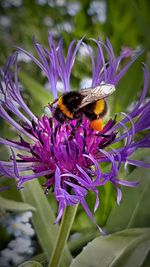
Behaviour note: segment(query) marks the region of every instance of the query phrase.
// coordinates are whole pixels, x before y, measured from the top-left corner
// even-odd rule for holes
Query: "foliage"
[[[71,39],[80,39],[84,34],[88,38],[95,38],[100,37],[103,41],[108,36],[117,54],[121,47],[126,46],[136,50],[141,49],[145,49],[142,55],[139,59],[132,67],[130,72],[123,78],[109,104],[113,114],[122,110],[126,110],[135,100],[139,96],[142,83],[141,68],[140,62],[145,61],[149,66],[150,32],[150,15],[149,17],[150,4],[150,0],[115,1],[109,0],[105,1],[101,1],[106,9],[106,17],[104,21],[98,20],[96,11],[91,11],[92,3],[100,1],[93,1],[87,0],[75,2],[79,4],[79,10],[73,15],[71,5],[76,1],[33,1],[25,0],[16,5],[14,1],[6,1],[2,0],[0,4],[0,11],[1,15],[0,22],[0,46],[1,50],[0,65],[4,64],[9,53],[14,50],[14,46],[20,46],[29,51],[33,51],[32,36],[34,35],[39,42],[47,46],[47,31],[51,31],[56,39],[63,37],[65,48],[69,44]],[[141,182],[138,188],[123,190],[123,201],[120,207],[116,207],[115,200],[116,194],[110,185],[100,191],[102,202],[95,216],[98,223],[106,229],[108,233],[113,233],[108,237],[99,237],[90,243],[76,259],[72,262],[71,267],[82,266],[99,266],[100,261],[103,267],[110,265],[113,267],[128,266],[143,267],[148,266],[149,259],[148,254],[150,247],[150,208],[148,200],[150,187],[149,171],[143,169],[134,169],[130,168],[127,175],[123,169],[119,176],[125,177],[129,180],[137,180]],[[37,181],[32,181],[32,186],[26,184],[24,190],[20,191],[22,201],[17,191],[14,186],[5,192],[1,192],[0,205],[0,210],[10,210],[19,212],[25,210],[29,210],[33,211],[32,223],[33,223],[40,246],[37,253],[44,252],[44,259],[47,261],[51,253],[56,237],[58,226],[53,224],[56,210],[56,204],[51,193],[47,198],[42,191],[41,184]],[[43,112],[43,107],[46,103],[51,101],[51,97],[46,90],[42,92],[45,83],[45,79],[34,64],[20,62],[20,66],[24,71],[20,79],[24,87],[23,94],[25,99],[32,111],[39,115]],[[85,244],[99,234],[87,217],[81,207],[79,207],[73,226],[71,235],[72,240],[68,242],[68,246],[72,249],[73,256],[79,252]],[[87,62],[85,62],[85,69],[74,69],[72,80],[74,81],[73,89],[79,86],[81,80],[85,77],[90,75]],[[5,123],[0,120],[1,135],[14,138],[14,134]],[[70,253],[68,247],[66,247],[64,253],[61,266],[65,266],[65,262],[71,259]],[[142,153],[137,153],[137,159],[143,159],[150,160],[149,153],[142,151]],[[6,158],[8,154],[6,149],[0,149],[0,158]],[[35,261],[19,266],[43,266]],[[93,203],[93,195],[89,194],[87,201],[92,207]],[[79,233],[77,240],[72,238],[77,231]],[[5,185],[5,177],[0,182]],[[37,261],[41,262],[39,257]]]

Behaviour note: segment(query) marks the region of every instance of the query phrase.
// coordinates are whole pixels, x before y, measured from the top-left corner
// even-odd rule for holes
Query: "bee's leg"
[[[74,128],[73,128],[69,137],[69,140],[73,139],[73,137],[74,137],[77,130],[81,124],[82,122],[82,118],[78,119],[78,120]]]
[[[106,135],[108,134],[99,134],[99,136],[106,138],[110,138],[112,136],[110,134]]]
[[[96,133],[95,135],[100,137],[109,138],[111,137],[111,134],[102,134],[99,132],[100,133]]]
[[[116,123],[116,119],[117,115],[115,113],[115,116],[111,123],[109,127],[109,129],[107,129],[107,131],[111,129],[115,124]],[[113,135],[109,134],[104,134],[106,133],[103,134],[99,133],[98,135],[105,138],[109,138]]]

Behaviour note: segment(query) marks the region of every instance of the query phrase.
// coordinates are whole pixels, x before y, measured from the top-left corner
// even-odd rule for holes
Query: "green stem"
[[[50,262],[49,263],[48,267],[58,267],[62,256],[67,239],[68,239],[71,228],[74,221],[74,220],[78,205],[74,205],[76,206],[67,206],[64,213],[61,224],[59,230],[55,245],[52,253]],[[71,262],[68,262],[68,267],[70,263]]]

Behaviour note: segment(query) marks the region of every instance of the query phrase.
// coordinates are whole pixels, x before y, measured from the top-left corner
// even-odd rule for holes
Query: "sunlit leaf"
[[[45,195],[38,181],[39,180],[28,181],[24,186],[24,189],[20,191],[23,199],[25,203],[28,203],[36,208],[36,212],[33,215],[32,219],[35,230],[42,248],[44,252],[48,259],[49,259],[50,255],[51,255],[54,244],[55,243],[58,229],[58,225],[54,224],[55,220],[55,217],[52,208]],[[68,249],[66,245],[62,260],[62,265],[65,266],[69,261],[70,263],[71,257]]]
[[[35,211],[35,208],[31,205],[26,203],[14,201],[15,200],[9,200],[5,198],[1,197],[0,198],[0,209],[8,210],[13,211],[26,211],[30,210],[31,211]]]
[[[21,72],[19,74],[20,79],[22,83],[25,87],[28,92],[29,92],[35,101],[37,101],[43,108],[43,106],[48,104],[48,102],[51,102],[52,98],[51,99],[51,94],[46,91],[41,84],[32,78],[31,76]]]
[[[98,266],[106,267],[110,266],[111,267],[141,267],[145,260],[147,256],[150,249],[150,228],[137,229],[130,229],[115,233],[109,236],[101,236],[95,239],[87,245],[81,253],[75,258],[70,267],[100,267]]]
[[[30,260],[35,261],[36,261],[42,264],[42,266],[47,267],[48,263],[47,257],[46,257],[44,253],[39,253],[41,254],[36,255]]]
[[[138,98],[142,91],[141,89],[143,84],[142,68],[141,61],[143,60],[143,56],[142,54],[130,68],[121,80],[117,86],[114,95],[114,100],[112,110],[115,114],[115,112],[125,111],[127,107],[131,105],[135,100],[136,102]]]
[[[127,180],[134,180],[139,181],[139,183],[138,187],[134,188],[123,188],[122,193],[123,191],[123,199],[120,205],[120,207],[116,206],[113,208],[106,224],[106,228],[109,233],[122,230],[123,229],[130,227],[149,227],[150,225],[150,203],[149,199],[150,185],[150,179],[149,170],[145,169],[140,169],[136,168],[128,177],[127,175]]]
[[[42,266],[39,262],[35,261],[27,261],[23,263],[18,266],[19,267],[42,267]]]

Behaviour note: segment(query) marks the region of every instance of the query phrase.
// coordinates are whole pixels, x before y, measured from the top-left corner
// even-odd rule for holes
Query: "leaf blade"
[[[28,181],[24,186],[23,190],[21,190],[21,195],[24,201],[32,205],[36,208],[36,212],[33,215],[32,221],[40,243],[47,258],[49,259],[50,256],[52,252],[53,247],[55,243],[58,230],[58,225],[54,224],[55,218],[54,214],[50,205],[37,179],[32,181]],[[65,246],[64,255],[63,253],[62,262],[62,266],[66,266],[67,263],[71,261],[71,256],[67,246]]]
[[[112,210],[108,218],[106,225],[106,229],[108,233],[110,233],[122,230],[126,228],[137,227],[149,227],[150,225],[150,204],[149,199],[150,181],[149,170],[140,168],[140,169],[136,168],[128,177],[127,175],[127,180],[136,180],[140,182],[139,186],[135,188],[123,188],[122,193],[123,191],[123,199],[120,206],[115,206]]]
[[[141,229],[139,228],[133,229],[127,229],[123,231],[112,234],[109,236],[101,236],[95,239],[87,245],[81,253],[75,258],[70,267],[97,267],[101,266],[106,267],[134,267],[141,267],[145,259],[150,248],[150,228],[145,228]],[[140,262],[139,260],[140,257]]]
[[[0,197],[0,208],[5,210],[16,211],[26,211],[30,210],[31,211],[35,211],[35,208],[33,206],[26,203],[16,201],[7,199],[3,197]]]

